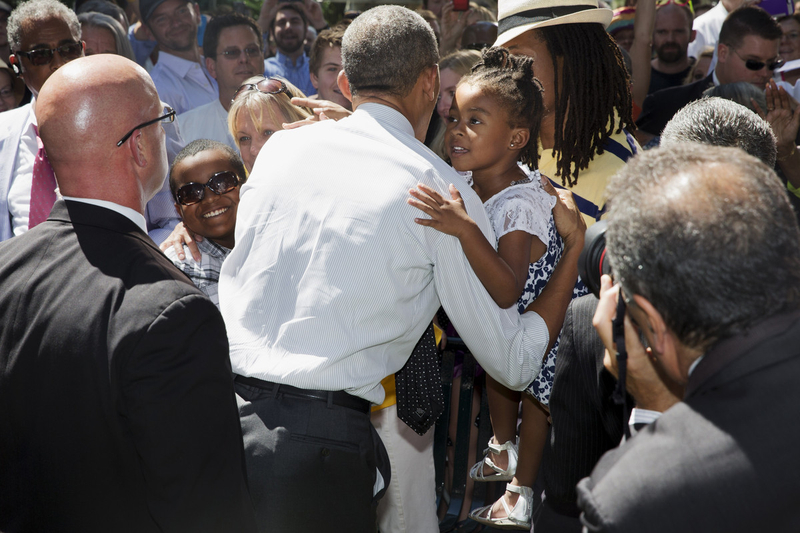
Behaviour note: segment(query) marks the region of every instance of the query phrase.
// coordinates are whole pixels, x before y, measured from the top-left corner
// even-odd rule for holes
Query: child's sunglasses
[[[217,195],[225,194],[236,188],[240,182],[239,178],[233,171],[223,171],[215,174],[204,184],[192,182],[178,188],[176,192],[176,199],[178,203],[185,206],[189,206],[198,203],[204,199],[206,187]]]

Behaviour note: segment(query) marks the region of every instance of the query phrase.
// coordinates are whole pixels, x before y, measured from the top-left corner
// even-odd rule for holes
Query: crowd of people
[[[713,8],[676,0],[628,0],[616,10],[598,0],[429,0],[418,6],[383,5],[328,21],[316,0],[265,0],[256,14],[241,4],[209,14],[188,0],[80,1],[72,9],[57,0],[24,0],[14,7],[0,1],[0,463],[0,531],[223,531],[427,533],[439,530],[432,429],[445,409],[439,364],[449,337],[460,336],[483,371],[493,435],[468,472],[472,483],[502,481],[505,489],[496,502],[463,508],[464,523],[526,531],[799,531],[800,463],[794,451],[800,432],[786,421],[800,414],[795,378],[800,377],[800,40],[800,19],[790,1],[720,0]]]

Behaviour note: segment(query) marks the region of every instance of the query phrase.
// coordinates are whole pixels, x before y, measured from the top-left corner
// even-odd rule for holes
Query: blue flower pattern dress
[[[542,242],[547,244],[547,251],[535,262],[529,265],[527,282],[517,303],[518,313],[523,313],[526,307],[540,295],[550,278],[562,254],[563,242],[556,229],[552,212],[556,199],[545,191],[540,182],[540,175],[538,171],[529,172],[530,179],[514,184],[493,196],[483,204],[495,233],[497,246],[501,237],[513,231],[523,231],[535,236]],[[559,340],[557,339],[553,347],[545,357],[538,375],[535,379],[525,390],[545,406],[549,405],[549,400],[554,378],[556,356]],[[587,294],[588,291],[579,277],[573,292],[573,298]]]

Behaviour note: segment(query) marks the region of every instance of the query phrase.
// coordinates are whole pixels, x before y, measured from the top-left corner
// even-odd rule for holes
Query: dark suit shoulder
[[[714,84],[712,74],[703,79],[686,85],[659,90],[647,96],[643,102],[642,111],[636,122],[639,129],[654,135],[660,135],[669,120],[685,105],[702,97],[703,92]]]

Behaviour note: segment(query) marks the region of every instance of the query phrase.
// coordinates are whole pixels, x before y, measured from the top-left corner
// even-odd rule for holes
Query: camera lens
[[[610,274],[610,267],[606,264],[605,257],[605,234],[608,224],[604,221],[599,221],[594,224],[586,231],[585,238],[585,244],[578,260],[578,268],[580,276],[587,288],[598,298],[601,284],[601,276],[604,274]]]

